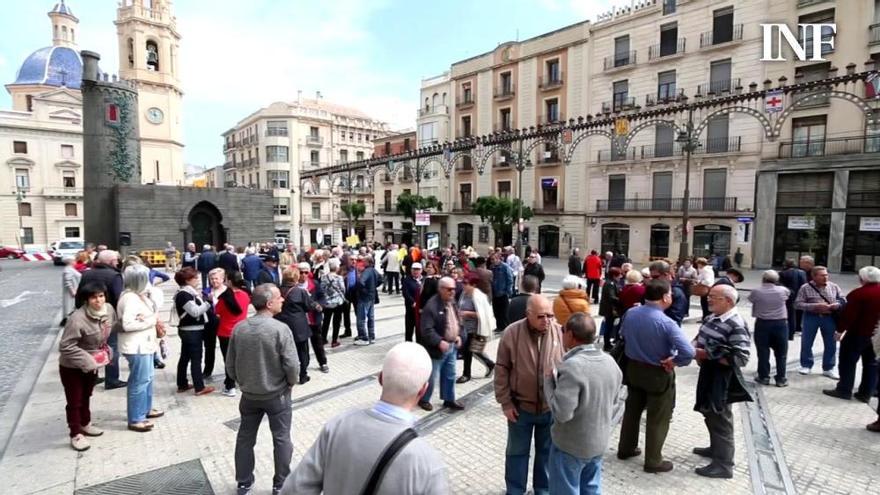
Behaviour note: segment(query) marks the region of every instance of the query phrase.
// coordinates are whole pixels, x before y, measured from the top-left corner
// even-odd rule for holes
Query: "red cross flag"
[[[784,95],[782,90],[775,90],[771,91],[768,91],[765,96],[765,111],[768,113],[775,113],[784,111],[783,110]]]

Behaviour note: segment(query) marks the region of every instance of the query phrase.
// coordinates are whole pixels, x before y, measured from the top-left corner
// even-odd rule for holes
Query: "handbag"
[[[98,368],[103,367],[109,364],[112,358],[112,351],[108,344],[104,343],[98,350],[93,351],[89,351],[89,353],[94,359]]]
[[[468,347],[470,352],[475,353],[481,353],[484,351],[486,344],[488,340],[486,337],[474,334],[476,335],[468,335],[469,341]]]
[[[418,437],[418,433],[412,428],[407,428],[398,435],[386,448],[372,469],[370,476],[366,484],[362,490],[360,495],[371,495],[375,494],[389,466],[399,452],[409,443],[413,440]]]

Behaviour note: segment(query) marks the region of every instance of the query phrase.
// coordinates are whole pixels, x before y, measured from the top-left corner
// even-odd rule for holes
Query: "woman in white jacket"
[[[462,294],[459,300],[459,308],[463,346],[463,374],[456,383],[467,383],[471,378],[472,359],[476,357],[486,368],[486,379],[492,374],[495,364],[484,351],[485,345],[491,337],[496,324],[491,305],[486,295],[476,287],[480,282],[480,276],[474,272],[470,272],[464,277]]]
[[[149,419],[161,417],[164,413],[152,408],[153,384],[153,355],[158,348],[157,331],[164,331],[164,326],[157,318],[158,309],[148,295],[149,277],[149,268],[143,265],[132,264],[124,270],[123,277],[124,290],[119,299],[117,306],[117,312],[121,327],[118,338],[118,348],[129,364],[130,372],[127,388],[127,409],[128,429],[140,432],[150,431],[154,425]]]

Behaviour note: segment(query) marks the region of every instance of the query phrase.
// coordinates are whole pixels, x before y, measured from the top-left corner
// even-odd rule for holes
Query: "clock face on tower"
[[[150,123],[158,125],[162,123],[164,119],[164,114],[162,110],[156,107],[152,107],[147,110],[147,119]]]

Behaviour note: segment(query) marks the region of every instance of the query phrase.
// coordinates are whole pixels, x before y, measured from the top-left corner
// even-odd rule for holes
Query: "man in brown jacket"
[[[508,433],[505,468],[506,494],[522,494],[526,492],[531,441],[534,432],[536,457],[533,472],[533,487],[535,495],[546,495],[549,489],[548,474],[548,463],[550,444],[551,413],[542,386],[544,375],[552,371],[561,360],[564,352],[561,328],[555,321],[550,301],[542,295],[534,295],[528,299],[526,318],[510,324],[504,332],[498,348],[494,384],[496,399],[501,405],[507,421]]]

